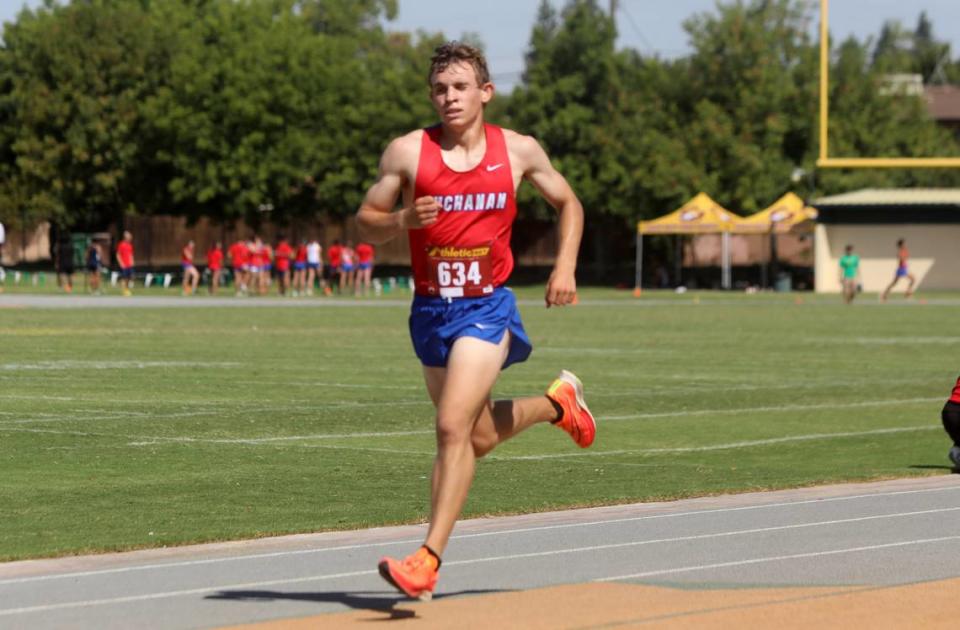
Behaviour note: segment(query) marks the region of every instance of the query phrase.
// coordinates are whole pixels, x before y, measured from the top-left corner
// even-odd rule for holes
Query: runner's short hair
[[[435,49],[428,76],[428,84],[432,85],[433,76],[442,71],[452,64],[460,62],[466,62],[474,68],[479,87],[490,82],[490,76],[486,60],[481,50],[471,45],[456,41],[451,41],[443,44]]]

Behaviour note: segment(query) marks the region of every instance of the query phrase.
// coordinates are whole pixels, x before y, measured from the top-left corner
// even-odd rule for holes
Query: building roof
[[[934,120],[941,121],[960,121],[960,86],[948,85],[929,85],[924,88],[929,113]]]
[[[818,223],[902,224],[944,223],[953,224],[960,223],[960,188],[943,189],[923,188],[905,189],[866,189],[817,199],[811,203],[819,212]]]
[[[879,189],[869,188],[847,193],[820,198],[812,202],[813,207],[830,206],[921,206],[944,205],[960,205],[960,188],[907,188]]]

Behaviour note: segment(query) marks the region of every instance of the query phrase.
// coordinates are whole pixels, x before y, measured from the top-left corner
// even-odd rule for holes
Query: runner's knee
[[[460,414],[450,413],[448,414],[438,414],[436,424],[436,433],[437,443],[439,447],[445,447],[454,446],[471,443],[472,424]]]

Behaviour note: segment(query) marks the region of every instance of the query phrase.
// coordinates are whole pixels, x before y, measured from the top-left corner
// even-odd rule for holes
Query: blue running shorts
[[[422,364],[431,367],[445,367],[452,345],[458,338],[467,336],[498,344],[507,330],[511,333],[510,347],[502,369],[526,360],[532,351],[532,345],[524,329],[513,292],[503,287],[497,287],[490,296],[451,299],[416,295],[413,300],[409,322],[410,332],[415,352]]]

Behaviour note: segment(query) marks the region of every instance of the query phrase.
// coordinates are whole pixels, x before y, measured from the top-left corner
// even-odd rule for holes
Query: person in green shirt
[[[854,254],[852,245],[846,245],[845,250],[845,255],[841,257],[839,261],[840,271],[840,280],[842,287],[844,302],[847,304],[851,304],[857,292],[857,285],[860,278],[860,273],[859,269],[860,259],[858,255]]]

